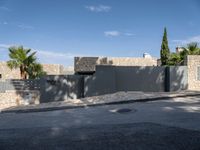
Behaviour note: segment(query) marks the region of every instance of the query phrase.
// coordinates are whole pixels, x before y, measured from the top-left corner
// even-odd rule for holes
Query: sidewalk
[[[79,108],[90,107],[106,105],[121,104],[125,104],[139,102],[146,102],[150,101],[163,100],[173,98],[181,97],[196,96],[200,96],[200,92],[198,91],[182,91],[180,92],[153,92],[149,93],[143,92],[117,92],[117,93],[91,97],[79,99],[62,101],[56,102],[47,103],[43,103],[38,105],[32,105],[15,107],[2,110],[1,113],[19,113],[38,112],[51,111],[55,110],[70,109]]]

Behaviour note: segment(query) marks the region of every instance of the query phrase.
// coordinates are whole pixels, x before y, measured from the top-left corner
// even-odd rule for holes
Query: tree
[[[186,47],[182,47],[182,51],[181,51],[178,53],[171,53],[170,56],[168,65],[183,65],[184,61],[188,54],[189,55],[200,55],[200,48],[198,47],[198,43],[193,42],[193,43],[186,44],[188,45]]]
[[[9,68],[13,69],[15,68],[19,68],[20,70],[21,79],[27,79],[29,77],[38,77],[36,76],[40,74],[40,72],[43,72],[42,67],[38,67],[41,65],[37,63],[36,59],[37,59],[35,55],[37,53],[35,52],[31,52],[31,49],[26,49],[22,47],[24,46],[14,46],[9,48],[9,56],[11,60],[7,61],[7,64]]]
[[[183,62],[182,61],[180,54],[175,53],[171,53],[169,58],[168,65],[173,65],[171,66],[175,65],[179,65]]]
[[[187,46],[186,47],[182,47],[183,51],[181,52],[183,56],[190,55],[199,55],[200,53],[200,48],[198,47],[198,43],[194,42],[187,44]]]
[[[163,65],[168,65],[169,61],[170,54],[170,50],[168,46],[167,31],[166,26],[164,29],[164,33],[162,41],[160,53],[162,66]]]
[[[46,73],[46,72],[43,71],[43,66],[41,64],[37,63],[34,63],[30,65],[27,71],[29,75],[30,80],[31,79],[34,79],[39,78],[47,74]]]

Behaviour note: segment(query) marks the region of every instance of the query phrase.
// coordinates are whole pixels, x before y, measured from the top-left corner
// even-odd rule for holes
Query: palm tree
[[[41,64],[37,63],[34,63],[30,65],[27,71],[29,75],[30,80],[31,79],[34,79],[39,78],[47,74],[46,73],[46,72],[43,71],[43,66]]]
[[[14,46],[9,48],[9,56],[11,60],[10,59],[7,63],[8,67],[12,69],[15,68],[20,68],[20,71],[21,79],[27,79],[28,75],[28,72],[27,71],[30,65],[36,62],[36,58],[35,56],[36,52],[31,53],[31,49],[26,49],[22,47],[24,46]]]
[[[184,63],[184,61],[187,55],[200,55],[200,48],[198,47],[198,43],[192,42],[194,43],[189,43],[186,47],[182,47],[182,51],[178,53],[172,53],[170,54],[169,65],[183,65]]]
[[[180,53],[181,57],[184,57],[188,55],[199,55],[200,53],[200,48],[198,47],[198,43],[194,42],[190,43],[185,47],[182,47],[183,51],[181,52]]]

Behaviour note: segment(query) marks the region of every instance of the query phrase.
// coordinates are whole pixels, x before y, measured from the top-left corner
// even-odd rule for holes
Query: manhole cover
[[[136,112],[136,110],[135,109],[123,108],[121,109],[116,109],[110,110],[110,112],[123,114],[131,112]]]

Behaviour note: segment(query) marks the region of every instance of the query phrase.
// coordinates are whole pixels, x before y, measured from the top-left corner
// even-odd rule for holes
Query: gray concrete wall
[[[159,91],[160,92],[165,91],[164,83],[165,81],[165,67],[115,67],[116,73],[116,87],[117,91],[140,91],[151,92],[155,92]]]
[[[85,76],[84,79],[84,95],[85,97],[99,95],[105,94],[112,93],[116,92],[116,82],[115,67],[111,66],[97,66],[96,69],[96,73],[92,76]]]
[[[186,66],[170,66],[172,67],[168,67],[169,71],[169,91],[174,91],[187,90],[188,88],[188,67]]]
[[[93,96],[104,94],[107,94],[119,91],[133,91],[156,92],[175,91],[182,90],[186,90],[187,88],[188,81],[187,80],[187,66],[165,67],[150,67],[118,66],[97,66],[96,68],[96,72],[93,76],[89,76],[85,77],[84,84],[84,97]]]
[[[51,75],[53,76],[48,76],[44,78],[41,79],[41,88],[40,90],[41,94],[40,99],[40,103],[50,102],[57,101],[61,101],[69,99],[74,99],[78,98],[83,97],[83,78],[82,76],[74,75],[59,76],[55,76]]]

